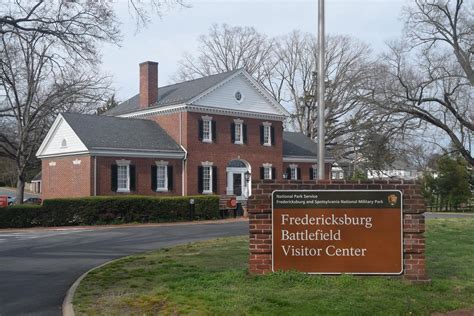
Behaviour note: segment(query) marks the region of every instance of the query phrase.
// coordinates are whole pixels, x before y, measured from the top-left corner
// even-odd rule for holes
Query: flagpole
[[[324,120],[325,122],[324,113],[325,106],[324,101],[324,96],[325,88],[324,84],[325,64],[325,46],[324,13],[324,0],[318,0],[318,69],[317,73],[318,87],[318,179],[325,179],[325,139]]]

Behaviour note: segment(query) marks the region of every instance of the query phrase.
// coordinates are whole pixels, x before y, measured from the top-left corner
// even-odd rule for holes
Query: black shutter
[[[243,143],[246,144],[247,144],[247,125],[245,124],[244,123],[242,128],[243,134]]]
[[[275,180],[276,178],[276,168],[274,167],[272,167],[272,179]]]
[[[116,165],[112,165],[111,168],[111,191],[116,192],[117,190],[118,170],[118,166]]]
[[[286,170],[287,175],[287,179],[291,179],[291,168],[287,168],[287,172]]]
[[[152,165],[151,168],[151,189],[154,191],[158,190],[157,189],[157,167],[156,165]]]
[[[203,193],[203,168],[202,166],[198,166],[198,193]]]
[[[311,180],[315,179],[314,178],[313,168],[309,168],[309,179]]]
[[[203,120],[199,120],[199,140],[202,141],[203,139]]]
[[[217,184],[218,179],[217,174],[217,168],[218,167],[214,166],[212,168],[212,187],[213,185],[212,191],[215,193],[217,193],[218,187],[218,182]]]
[[[131,165],[129,166],[130,178],[130,191],[136,191],[136,169],[135,165]]]
[[[172,191],[173,189],[173,166],[168,166],[167,169],[168,185],[168,191]]]
[[[271,127],[271,144],[274,145],[275,145],[275,129],[272,125]]]
[[[235,123],[232,123],[231,126],[231,132],[230,130],[231,136],[231,143],[235,143]]]
[[[300,180],[301,180],[301,168],[297,168],[297,179]]]
[[[264,127],[262,124],[260,127],[260,142],[263,146],[264,142]]]
[[[216,142],[216,121],[212,121],[211,123],[212,127],[212,138],[213,142]]]
[[[265,178],[264,175],[264,170],[265,168],[264,167],[260,167],[260,179],[264,179]]]

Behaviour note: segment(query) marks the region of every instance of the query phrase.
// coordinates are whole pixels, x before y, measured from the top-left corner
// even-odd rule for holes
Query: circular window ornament
[[[243,98],[243,96],[241,92],[240,91],[236,91],[234,95],[235,99],[238,103],[242,102]]]

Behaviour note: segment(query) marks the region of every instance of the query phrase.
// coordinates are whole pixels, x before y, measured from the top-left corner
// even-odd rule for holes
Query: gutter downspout
[[[97,156],[94,156],[94,184],[93,188],[94,192],[93,191],[93,196],[96,196],[97,194]]]
[[[185,148],[181,145],[180,145],[183,150],[184,150],[185,154],[185,155],[182,161],[182,196],[184,196],[186,195],[185,188],[185,172],[187,157],[188,153]]]

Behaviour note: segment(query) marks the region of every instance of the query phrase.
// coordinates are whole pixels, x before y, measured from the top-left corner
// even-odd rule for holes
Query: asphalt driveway
[[[79,276],[88,270],[110,260],[132,254],[194,241],[226,236],[232,236],[248,234],[248,221],[225,223],[188,224],[169,226],[110,228],[93,229],[85,228],[54,230],[28,230],[12,232],[0,230],[0,316],[21,315],[60,315],[62,302],[68,289]]]

